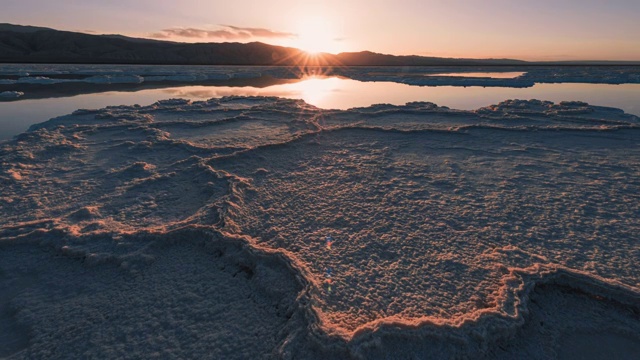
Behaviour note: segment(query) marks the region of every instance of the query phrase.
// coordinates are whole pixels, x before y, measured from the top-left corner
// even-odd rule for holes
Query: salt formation
[[[0,92],[0,98],[7,99],[16,99],[24,95],[24,93],[23,92],[11,91],[3,91],[5,92]]]
[[[201,102],[174,99],[147,106],[117,106],[96,110],[83,110],[33,126],[29,131],[0,146],[0,218],[0,285],[6,290],[0,298],[0,322],[2,357],[127,356],[337,358],[514,358],[553,358],[585,348],[575,333],[632,349],[640,349],[639,224],[640,204],[640,120],[619,110],[574,102],[559,103],[513,100],[473,111],[458,111],[423,102],[397,106],[383,104],[344,111],[318,109],[301,101],[259,97],[229,97]]]

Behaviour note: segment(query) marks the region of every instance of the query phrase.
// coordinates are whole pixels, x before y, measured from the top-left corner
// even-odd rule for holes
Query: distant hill
[[[375,53],[369,51],[334,54],[324,54],[313,58],[300,49],[271,45],[258,42],[246,43],[183,43],[126,37],[121,35],[96,35],[56,30],[47,28],[6,24],[0,24],[0,63],[78,63],[101,64],[222,65],[273,65],[294,66],[303,64],[311,66],[322,65],[367,66],[440,66],[463,65],[532,65],[536,63],[507,59],[461,59],[415,56],[398,56]]]
[[[509,59],[464,59],[450,58],[428,57],[412,55],[408,56],[401,56],[381,54],[367,51],[361,52],[353,52],[341,53],[336,56],[337,60],[342,64],[350,66],[366,65],[373,66],[411,66],[464,65],[523,65],[528,63],[524,61]]]
[[[54,30],[54,29],[43,27],[27,26],[10,24],[4,23],[0,23],[0,31],[9,31],[21,33],[30,33],[38,31],[50,31]]]
[[[219,65],[294,65],[305,53],[297,49],[270,45],[257,42],[244,44],[238,43],[199,43],[193,44],[129,38],[117,35],[96,35],[39,28],[15,26],[3,23],[0,27],[0,62],[37,63],[87,63],[110,64],[196,64]]]

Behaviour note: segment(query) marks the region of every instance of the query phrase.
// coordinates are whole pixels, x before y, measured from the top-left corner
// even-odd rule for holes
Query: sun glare
[[[291,87],[300,91],[300,97],[308,103],[317,106],[323,105],[323,100],[328,97],[329,97],[332,92],[336,91],[339,86],[339,79],[327,79],[312,77]]]
[[[297,33],[298,35],[295,46],[311,54],[315,54],[323,52],[336,53],[342,51],[341,46],[342,45],[333,25],[328,19],[321,17],[306,17],[300,19],[297,27],[298,29]]]

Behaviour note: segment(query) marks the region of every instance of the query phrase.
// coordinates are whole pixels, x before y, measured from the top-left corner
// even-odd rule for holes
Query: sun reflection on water
[[[324,78],[313,76],[315,77],[310,77],[301,82],[292,85],[293,91],[298,90],[301,98],[310,104],[317,104],[328,97],[334,92],[338,91],[340,84],[340,79],[336,78]]]
[[[274,96],[295,99],[301,99],[311,105],[326,109],[347,109],[355,107],[365,107],[373,104],[384,103],[400,105],[413,101],[427,101],[457,109],[471,110],[497,103],[506,99],[538,99],[555,101],[578,100],[605,106],[619,107],[632,114],[640,115],[640,109],[636,100],[640,91],[640,85],[635,84],[613,85],[589,84],[539,84],[531,88],[496,88],[442,86],[434,87],[420,87],[388,82],[362,82],[350,79],[311,74],[300,81],[261,88],[251,87],[233,87],[193,86],[149,91],[149,103],[158,99],[157,91],[171,96],[201,100],[224,96]]]

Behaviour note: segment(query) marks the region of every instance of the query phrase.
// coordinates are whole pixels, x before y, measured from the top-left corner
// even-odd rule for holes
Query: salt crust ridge
[[[516,337],[530,317],[530,299],[537,288],[564,287],[583,292],[587,298],[615,309],[605,313],[619,321],[612,331],[632,336],[639,331],[640,296],[637,273],[622,275],[622,281],[553,263],[535,254],[521,266],[504,266],[494,306],[451,317],[426,316],[407,319],[400,316],[386,316],[349,329],[336,323],[317,305],[323,290],[315,268],[300,253],[244,233],[248,226],[240,222],[248,212],[245,203],[253,194],[256,180],[248,178],[237,159],[259,156],[261,151],[322,140],[318,135],[329,136],[350,130],[405,134],[465,134],[476,131],[519,133],[540,133],[575,132],[602,135],[623,136],[634,140],[640,125],[638,118],[618,110],[574,102],[555,104],[549,102],[512,100],[472,112],[452,110],[427,103],[412,103],[405,106],[380,105],[345,111],[322,111],[299,101],[271,98],[232,97],[199,102],[180,100],[163,101],[147,107],[116,106],[98,110],[83,110],[32,127],[30,131],[2,144],[0,181],[5,189],[0,200],[0,213],[7,221],[0,229],[0,246],[7,251],[28,243],[64,257],[81,260],[85,267],[100,269],[113,264],[132,276],[142,276],[155,257],[145,254],[153,244],[191,244],[230,254],[237,267],[258,275],[260,263],[272,269],[284,266],[295,282],[285,294],[279,293],[287,320],[282,325],[271,356],[289,358],[352,358],[430,356],[465,358],[491,353],[497,344]],[[155,198],[156,213],[145,213],[154,200],[140,206],[135,202],[158,192],[167,192],[164,203]],[[184,131],[178,139],[173,137],[184,129],[202,129],[217,128],[210,135]],[[148,161],[121,158],[133,148]],[[132,239],[136,249],[117,250],[122,239]],[[269,177],[274,169],[250,170],[257,177]],[[181,201],[177,191],[186,191],[190,202]],[[640,250],[630,242],[630,260]],[[15,357],[29,356],[28,348],[17,351]],[[99,186],[88,181],[95,176],[104,178]],[[247,122],[260,125],[236,131]],[[82,157],[95,151],[91,163]],[[71,193],[77,203],[63,201]],[[254,284],[269,292],[267,284]],[[191,116],[177,122],[175,116]],[[505,246],[504,251],[519,250]],[[231,135],[216,134],[226,131]]]

